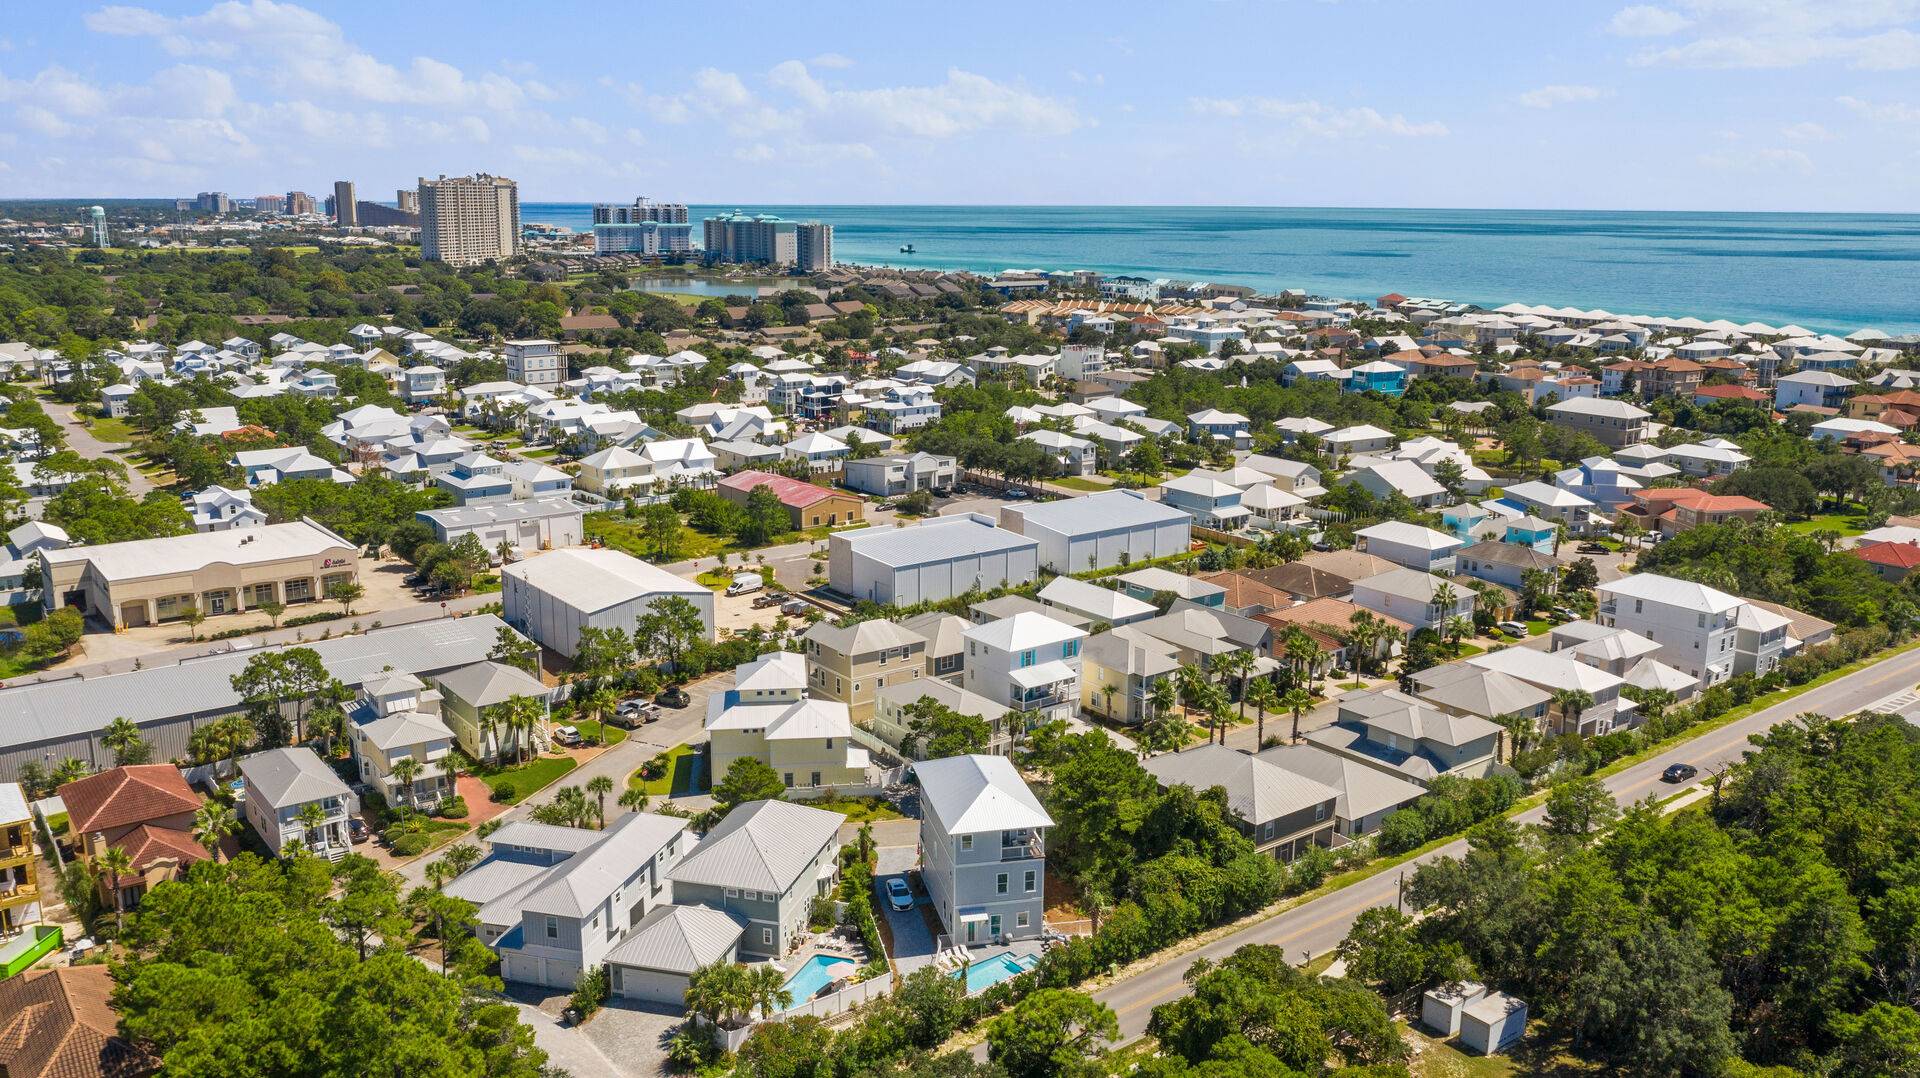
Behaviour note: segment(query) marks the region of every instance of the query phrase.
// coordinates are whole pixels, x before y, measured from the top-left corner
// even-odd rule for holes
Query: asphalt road
[[[1382,873],[1275,916],[1174,959],[1125,978],[1096,993],[1097,998],[1118,1013],[1122,1044],[1143,1034],[1153,1008],[1186,992],[1184,974],[1197,959],[1218,960],[1247,944],[1279,945],[1301,963],[1336,948],[1357,916],[1369,907],[1394,903],[1403,871],[1409,877],[1417,863],[1464,855],[1468,846],[1460,839],[1396,870]],[[1808,710],[1835,716],[1851,714],[1885,698],[1913,688],[1920,677],[1920,650],[1897,656],[1691,740],[1608,778],[1606,784],[1622,804],[1684,789],[1660,782],[1660,774],[1670,763],[1690,763],[1700,768],[1700,781],[1706,781],[1715,770],[1740,759],[1752,736]],[[1516,817],[1521,822],[1537,822],[1545,813],[1536,808]],[[984,1044],[976,1054],[985,1058]]]

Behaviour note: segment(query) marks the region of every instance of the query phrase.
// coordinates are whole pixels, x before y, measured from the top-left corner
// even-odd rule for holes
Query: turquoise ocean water
[[[836,258],[845,262],[993,272],[1008,268],[1074,269],[1243,284],[1266,290],[1289,288],[1344,298],[1370,298],[1390,291],[1493,305],[1514,302],[1606,309],[1618,313],[1799,324],[1812,329],[1844,333],[1870,326],[1892,334],[1920,331],[1920,215],[1160,207],[875,206],[691,206],[695,220],[721,210],[740,209],[834,224]],[[574,203],[526,203],[522,219],[589,229],[590,205]]]

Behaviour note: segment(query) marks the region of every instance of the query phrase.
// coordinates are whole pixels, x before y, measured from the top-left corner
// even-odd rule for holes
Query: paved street
[[[130,462],[114,456],[114,451],[125,449],[128,443],[108,443],[96,438],[76,417],[76,406],[48,400],[43,402],[43,409],[63,428],[69,448],[86,459],[120,459],[128,471],[128,490],[136,500],[155,489],[154,484]]]
[[[1385,872],[1265,920],[1212,943],[1118,981],[1095,995],[1118,1013],[1123,1043],[1142,1035],[1153,1008],[1187,991],[1183,975],[1200,958],[1218,961],[1246,944],[1279,945],[1301,962],[1337,947],[1355,918],[1367,908],[1394,902],[1402,874],[1410,876],[1417,863],[1465,854],[1467,844],[1461,839],[1395,871]],[[1740,759],[1750,736],[1807,711],[1844,716],[1913,686],[1920,677],[1920,650],[1887,660],[1687,742],[1608,778],[1607,785],[1622,804],[1677,791],[1660,781],[1660,773],[1671,763],[1684,762],[1700,767],[1702,782],[1718,769]],[[1545,813],[1537,809],[1519,816],[1521,822],[1537,822]],[[984,1044],[974,1054],[985,1059]]]

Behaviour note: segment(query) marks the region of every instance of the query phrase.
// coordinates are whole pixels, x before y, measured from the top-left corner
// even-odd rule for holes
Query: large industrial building
[[[467,177],[419,179],[422,257],[455,265],[472,265],[514,258],[520,251],[520,215],[516,183],[509,179],[483,174]]]
[[[1004,506],[1000,513],[1000,527],[1039,542],[1039,566],[1059,575],[1132,564],[1185,552],[1189,547],[1192,517],[1181,510],[1150,500],[1133,490],[1116,490],[1046,503]]]
[[[714,638],[714,594],[710,589],[625,554],[611,549],[578,548],[558,550],[503,568],[503,612],[508,623],[532,639],[563,656],[572,657],[582,628],[619,629],[631,634],[639,618],[649,613],[655,601],[670,596],[684,597],[699,610],[706,640]]]
[[[523,553],[575,546],[583,541],[584,508],[567,498],[555,497],[469,505],[417,512],[416,517],[432,527],[438,542],[451,543],[468,534],[476,535],[489,552],[495,551],[503,542]]]
[[[208,616],[241,612],[271,600],[289,605],[324,600],[333,585],[358,579],[357,548],[352,542],[305,518],[297,521],[260,527],[38,551],[43,566],[43,604],[49,612],[70,607],[116,630],[180,619],[191,607]]]
[[[0,691],[0,782],[17,780],[19,766],[32,761],[48,767],[72,756],[97,771],[114,765],[114,754],[102,741],[107,724],[119,716],[132,721],[158,760],[188,757],[191,732],[209,722],[247,709],[230,681],[252,658],[270,651],[256,648],[194,658],[171,666],[152,666],[128,672],[27,683]],[[374,677],[402,673],[424,678],[486,661],[506,624],[491,614],[437,620],[312,641],[301,646],[317,652],[327,672],[352,689]]]
[[[992,519],[979,513],[940,518],[904,528],[869,528],[829,536],[830,587],[856,600],[868,600],[885,605],[906,606],[1004,586],[1030,583],[1037,577],[1038,541],[996,527]]]

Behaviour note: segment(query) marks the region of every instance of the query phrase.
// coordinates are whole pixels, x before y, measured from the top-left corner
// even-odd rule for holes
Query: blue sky
[[[0,27],[0,196],[111,197],[322,190],[344,177],[379,199],[423,174],[489,171],[519,179],[523,201],[627,200],[638,194],[701,203],[1125,203],[1858,211],[1912,211],[1920,185],[1920,0],[1524,0],[1267,0],[1263,2],[618,4],[385,1],[303,5],[265,0],[107,6],[40,0],[11,5]]]

